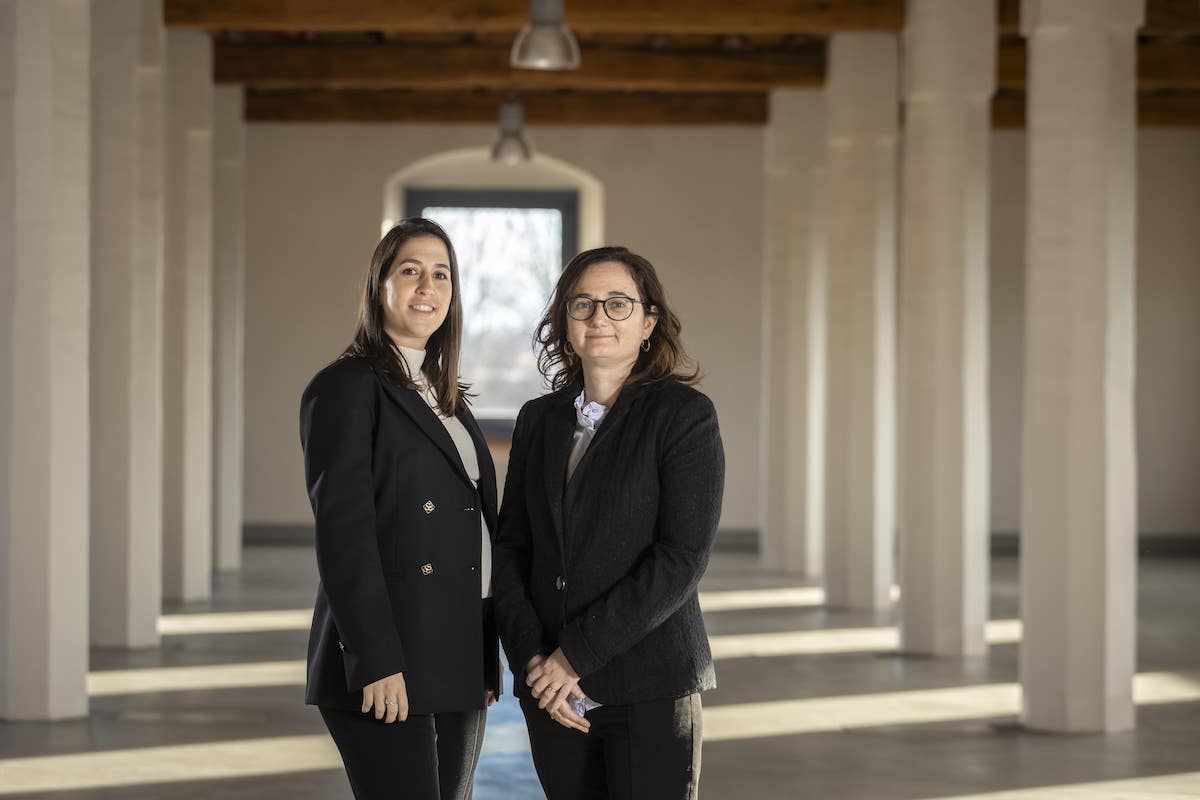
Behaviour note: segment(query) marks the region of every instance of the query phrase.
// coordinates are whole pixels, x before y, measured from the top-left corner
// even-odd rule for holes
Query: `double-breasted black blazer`
[[[568,484],[565,473],[576,424],[575,398],[582,388],[578,383],[525,404],[517,419],[493,559],[493,582],[498,626],[519,696],[528,696],[523,674],[530,657],[559,647],[582,678],[580,686],[590,698],[609,705],[683,696],[715,686],[715,677],[697,592],[717,532],[724,484],[724,455],[715,409],[707,396],[674,380],[656,384],[626,386],[601,422]]]
[[[484,437],[468,409],[457,414],[474,442],[480,471],[479,490],[469,478],[448,431],[419,394],[375,373],[365,360],[344,356],[316,374],[301,399],[300,430],[308,492],[315,519],[317,561],[320,577],[308,647],[306,703],[358,710],[364,686],[399,671],[404,673],[411,714],[484,708],[486,686],[499,694],[498,644],[494,628],[486,631],[481,596],[481,511],[490,531],[498,529],[495,469]]]

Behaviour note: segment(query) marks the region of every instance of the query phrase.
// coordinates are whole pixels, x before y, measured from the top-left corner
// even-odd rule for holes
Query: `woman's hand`
[[[364,687],[362,712],[366,713],[374,709],[374,715],[377,720],[381,719],[388,723],[407,720],[409,704],[403,673],[396,673]]]
[[[544,663],[547,658],[541,654],[536,654],[528,662],[525,669],[527,686],[528,685],[532,686],[529,679],[530,674]],[[533,693],[534,699],[537,699],[537,694]]]
[[[567,699],[572,695],[582,696],[577,688],[580,677],[571,666],[562,650],[558,648],[548,657],[535,656],[528,664],[526,682],[531,688],[531,693],[539,702],[539,708],[547,711],[553,720],[566,727],[587,732],[591,724],[572,709]]]
[[[583,716],[577,713],[569,701],[570,697],[584,699],[584,694],[576,687],[569,692],[568,699],[562,701],[557,705],[551,705],[547,710],[551,718],[563,726],[586,733],[590,730],[590,722]]]

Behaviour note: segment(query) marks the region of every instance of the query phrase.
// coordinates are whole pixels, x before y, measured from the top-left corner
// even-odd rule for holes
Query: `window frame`
[[[419,216],[425,207],[493,208],[558,209],[562,216],[562,249],[561,266],[565,266],[577,252],[578,236],[578,191],[573,189],[551,190],[442,188],[432,189],[414,187],[405,190],[405,211],[408,216]]]

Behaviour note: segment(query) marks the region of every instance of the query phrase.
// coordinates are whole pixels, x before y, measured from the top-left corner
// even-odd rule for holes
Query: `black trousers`
[[[364,713],[320,706],[322,718],[341,754],[356,800],[401,800],[471,800],[474,775],[483,742],[486,714],[484,709],[409,716],[406,721],[388,724],[374,718],[373,712]]]
[[[587,734],[557,724],[529,698],[520,699],[528,730],[534,764],[548,800],[694,800],[697,796],[701,760],[702,714],[699,693],[687,697],[616,706],[602,706],[586,713],[592,727]]]

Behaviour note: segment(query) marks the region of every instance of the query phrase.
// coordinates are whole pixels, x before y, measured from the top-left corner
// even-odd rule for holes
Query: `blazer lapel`
[[[457,416],[469,434],[475,446],[480,475],[479,488],[484,518],[487,523],[490,536],[494,539],[497,525],[497,485],[495,467],[486,439],[473,415],[468,408],[464,405]]]
[[[631,406],[644,389],[639,383],[622,389],[614,405],[605,415],[598,426],[588,447],[573,474],[571,480],[567,482],[564,493],[564,500],[569,506],[580,481],[575,479],[583,472],[583,467],[592,460],[599,444],[611,435],[612,431],[619,427],[622,420],[627,414]]]
[[[576,417],[572,401],[574,396],[568,390],[561,399],[547,412],[544,433],[544,461],[546,472],[544,479],[547,500],[560,545],[564,543],[564,517],[563,513],[565,473],[571,450]]]
[[[380,381],[388,395],[405,411],[428,437],[443,453],[460,475],[469,485],[474,485],[468,475],[456,448],[444,424],[416,391],[400,387],[385,377],[381,377]]]

